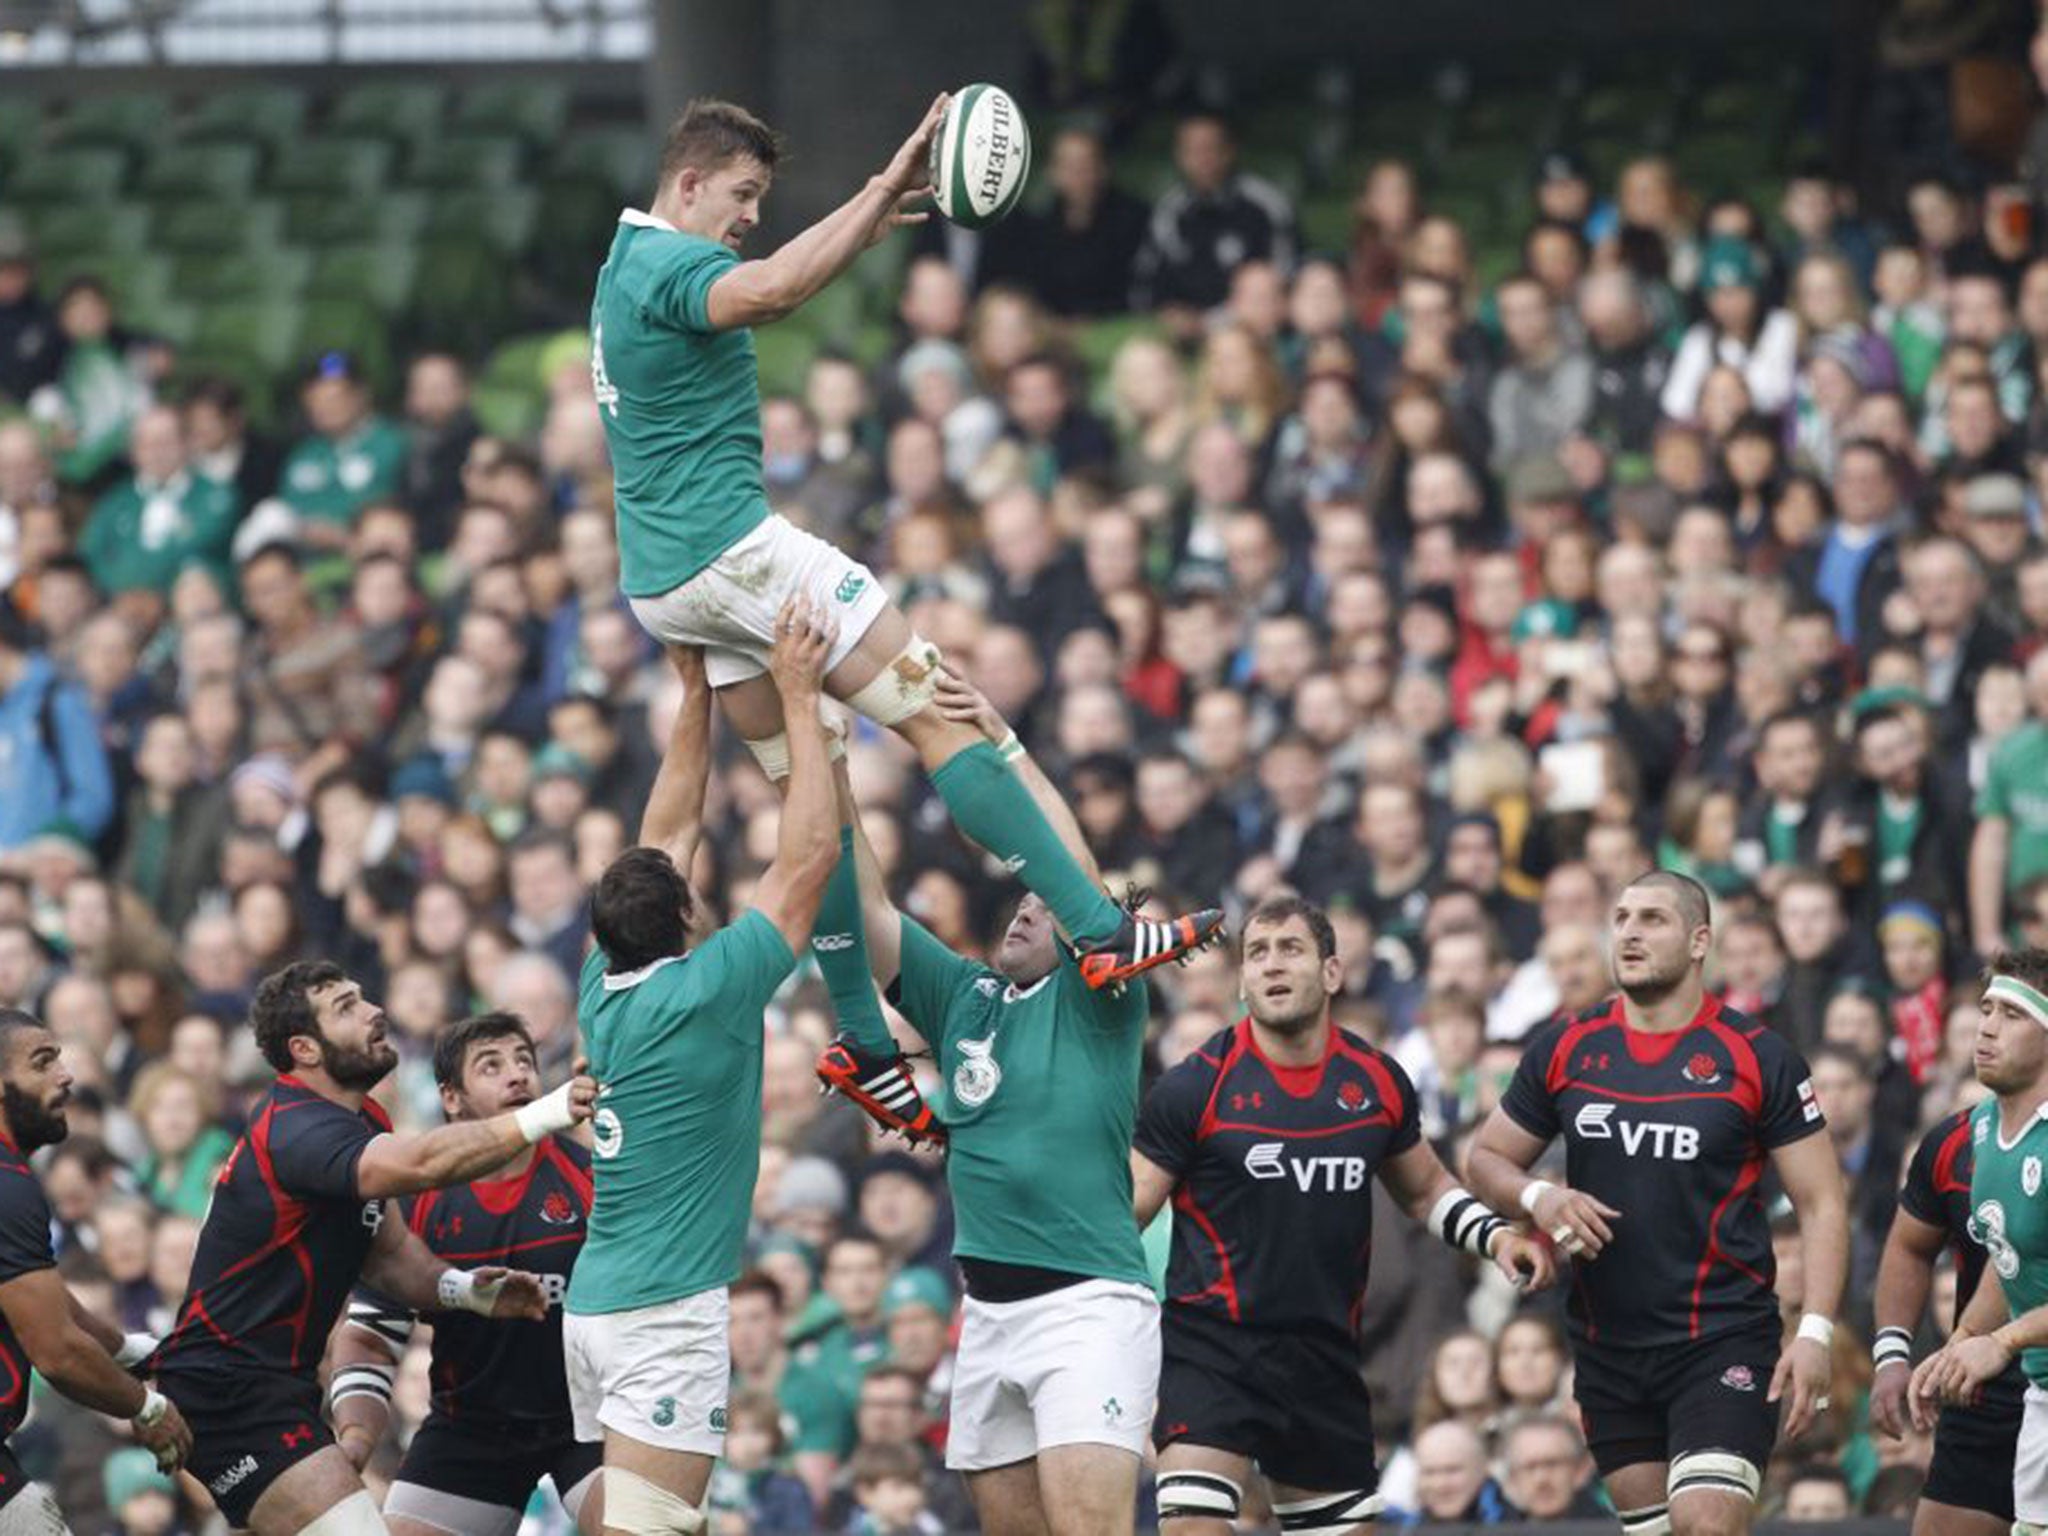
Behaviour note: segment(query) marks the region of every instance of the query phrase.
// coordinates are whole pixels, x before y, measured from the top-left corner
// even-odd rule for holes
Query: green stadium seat
[[[276,248],[283,238],[284,207],[274,199],[253,199],[226,210],[213,203],[180,198],[157,206],[152,226],[152,239],[159,248],[172,255],[256,253]]]
[[[54,204],[37,210],[29,225],[38,254],[46,260],[76,254],[132,254],[144,251],[149,242],[151,226],[150,210],[143,204],[117,203],[103,206],[74,207]]]
[[[486,430],[500,435],[526,436],[537,430],[546,417],[550,380],[554,373],[571,362],[587,368],[588,336],[579,329],[523,336],[502,344],[493,352],[478,377],[473,392],[473,407]]]
[[[483,242],[504,256],[515,256],[525,252],[532,240],[539,216],[539,196],[530,189],[506,189],[501,191],[448,193],[431,202],[423,234],[429,240],[447,242]]]
[[[188,344],[196,332],[200,311],[195,305],[174,299],[147,299],[143,302],[126,306],[122,313],[122,324],[163,339],[180,348]]]
[[[419,191],[380,191],[373,196],[357,199],[337,198],[323,194],[294,195],[285,199],[285,226],[294,240],[312,246],[370,241],[413,240],[423,232],[434,199]]]
[[[6,173],[15,165],[31,154],[40,141],[42,133],[42,114],[39,102],[25,95],[0,95],[0,186],[4,186]]]
[[[384,138],[415,145],[433,136],[441,128],[448,96],[443,86],[426,81],[386,81],[370,82],[347,89],[336,98],[327,122],[332,132],[353,137]]]
[[[308,101],[301,92],[285,86],[252,86],[211,92],[182,123],[185,139],[250,143],[272,148],[298,137],[304,129]]]
[[[75,99],[52,127],[51,141],[62,146],[115,145],[128,150],[144,149],[164,138],[174,117],[168,98],[158,93],[123,91],[113,94]]]
[[[402,314],[410,304],[418,257],[412,246],[396,244],[359,244],[322,249],[313,257],[308,290],[317,299],[338,299],[366,301],[387,319]]]
[[[1274,146],[1267,148],[1248,148],[1239,156],[1243,169],[1272,183],[1292,201],[1298,201],[1305,190],[1306,178],[1300,149]]]
[[[1354,222],[1352,197],[1348,194],[1315,197],[1305,201],[1299,209],[1299,226],[1304,247],[1311,253],[1342,257],[1349,247]]]
[[[480,380],[471,390],[471,407],[484,431],[495,436],[518,439],[529,438],[538,431],[545,421],[547,402],[544,394]]]
[[[181,347],[171,379],[172,394],[195,380],[206,377],[224,378],[241,387],[250,424],[260,431],[267,430],[277,424],[280,414],[277,407],[278,379],[274,371],[257,358],[235,351],[202,352],[188,345]]]
[[[424,142],[415,149],[406,166],[406,180],[415,186],[458,189],[511,187],[519,184],[524,156],[523,142],[513,137],[478,134],[459,134]]]
[[[786,320],[754,331],[760,391],[763,396],[774,394],[800,394],[809,365],[819,350],[817,338],[807,330]]]
[[[102,251],[73,253],[62,257],[52,257],[40,263],[43,291],[53,293],[75,278],[92,277],[104,283],[114,299],[118,319],[125,320],[130,309],[152,309],[167,303],[172,297],[172,268],[169,259],[149,252],[129,254]]]
[[[1088,321],[1076,326],[1072,339],[1075,353],[1091,380],[1106,380],[1115,355],[1126,342],[1136,337],[1163,338],[1165,332],[1148,316],[1130,316]]]
[[[43,150],[29,156],[10,176],[5,188],[7,202],[20,206],[109,201],[119,194],[126,178],[127,156],[117,149],[92,146]]]
[[[851,346],[865,319],[865,294],[851,283],[835,283],[828,286],[802,307],[791,319],[800,321],[821,344],[841,349]]]
[[[255,254],[206,253],[178,258],[174,283],[179,294],[204,303],[227,303],[242,295],[252,298],[301,298],[307,290],[313,262],[312,254],[298,249],[277,248]]]
[[[392,383],[392,362],[388,328],[383,317],[366,301],[337,298],[313,300],[303,306],[299,339],[303,355],[299,361],[329,350],[344,350],[356,355],[375,392],[385,391]]]
[[[510,79],[479,84],[465,90],[455,104],[450,125],[458,131],[514,135],[534,147],[548,146],[560,138],[568,123],[570,94],[566,85],[534,79]]]
[[[268,179],[271,189],[283,193],[318,193],[367,197],[379,192],[389,178],[394,157],[392,144],[379,139],[334,137],[294,143],[281,147]]]
[[[1564,126],[1564,104],[1551,88],[1479,88],[1459,124],[1460,141],[1507,143],[1519,144],[1524,162],[1532,162],[1537,153],[1558,141]]]
[[[301,365],[304,349],[301,345],[303,307],[294,300],[272,298],[223,303],[203,309],[190,345],[195,355],[245,357],[260,366],[274,377]]]
[[[140,191],[155,197],[188,196],[214,202],[246,198],[255,184],[261,152],[253,143],[173,143],[152,156],[138,183]]]
[[[507,264],[501,252],[472,238],[435,240],[421,246],[408,325],[411,340],[422,346],[443,346],[471,356],[485,352],[511,322],[512,293]]]
[[[550,178],[596,182],[611,195],[637,205],[649,196],[656,169],[656,151],[645,130],[636,128],[590,128],[568,132],[548,156],[546,164]]]

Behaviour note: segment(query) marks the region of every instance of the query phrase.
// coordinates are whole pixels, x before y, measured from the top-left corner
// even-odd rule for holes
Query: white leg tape
[[[1344,1536],[1358,1527],[1375,1521],[1384,1502],[1375,1491],[1356,1490],[1336,1494],[1318,1494],[1302,1500],[1274,1503],[1274,1510],[1284,1536]]]
[[[1667,1494],[1673,1500],[1682,1493],[1701,1491],[1721,1492],[1754,1500],[1759,1496],[1761,1481],[1759,1469],[1743,1457],[1722,1451],[1700,1451],[1686,1454],[1672,1463],[1668,1472]]]
[[[389,1532],[376,1503],[367,1490],[359,1490],[345,1498],[300,1530],[299,1536],[389,1536]]]
[[[1195,1470],[1164,1472],[1157,1477],[1156,1504],[1161,1523],[1177,1518],[1236,1520],[1241,1508],[1242,1489],[1236,1481],[1217,1473]]]
[[[1636,1510],[1618,1511],[1618,1518],[1625,1536],[1672,1536],[1668,1505],[1661,1504]]]
[[[771,782],[782,782],[790,776],[791,770],[790,738],[785,730],[769,738],[746,740],[744,744]]]
[[[706,1528],[706,1518],[696,1506],[638,1474],[616,1467],[604,1467],[604,1525],[639,1536],[699,1536]]]
[[[887,729],[925,709],[935,697],[938,667],[942,659],[938,647],[914,633],[902,652],[879,671],[873,680],[842,702],[863,716]]]

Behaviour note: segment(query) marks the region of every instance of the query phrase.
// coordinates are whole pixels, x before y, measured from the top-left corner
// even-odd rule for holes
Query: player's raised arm
[[[666,652],[685,689],[639,828],[638,844],[665,852],[687,881],[701,835],[711,760],[711,696],[700,646],[669,646]]]
[[[578,1062],[576,1075],[556,1089],[520,1109],[483,1120],[452,1122],[422,1133],[378,1135],[364,1146],[354,1174],[357,1194],[365,1200],[408,1194],[470,1181],[500,1166],[546,1136],[568,1130],[592,1117],[598,1086]]]
[[[977,688],[947,666],[942,666],[937,673],[935,705],[945,718],[974,726],[1000,751],[1024,785],[1064,847],[1092,883],[1101,884],[1101,872],[1083,832],[1068,803],[1025,750],[1014,729]]]
[[[529,1273],[494,1266],[468,1270],[451,1265],[428,1247],[406,1222],[392,1215],[383,1220],[362,1269],[363,1281],[401,1305],[416,1311],[468,1311],[488,1318],[540,1320],[547,1316],[547,1297],[539,1278]]]
[[[417,1320],[412,1310],[359,1292],[350,1302],[344,1320],[332,1336],[329,1414],[339,1446],[359,1472],[368,1462],[388,1429],[396,1372]]]
[[[871,975],[883,988],[894,982],[901,970],[902,918],[889,896],[886,881],[861,820],[844,759],[834,762],[835,787],[843,826],[852,833],[865,944]]]
[[[0,1284],[0,1313],[14,1333],[35,1370],[68,1399],[111,1417],[129,1421],[139,1441],[155,1453],[160,1465],[171,1471],[181,1464],[191,1448],[191,1434],[177,1410],[162,1394],[144,1385],[119,1364],[98,1330],[82,1324],[77,1307],[54,1265],[20,1273]]]
[[[1378,1178],[1401,1207],[1452,1248],[1491,1260],[1517,1289],[1540,1290],[1555,1281],[1555,1264],[1548,1250],[1495,1213],[1459,1183],[1426,1140],[1383,1162]]]
[[[737,265],[713,282],[705,299],[705,312],[712,329],[723,330],[761,325],[785,317],[822,290],[880,237],[897,224],[920,222],[925,216],[908,210],[905,203],[927,192],[930,147],[949,98],[941,93],[886,167],[855,195],[766,258]]]
[[[823,669],[835,634],[828,618],[804,602],[792,601],[783,606],[777,620],[777,638],[769,666],[783,703],[792,767],[782,809],[776,856],[756,886],[755,907],[777,927],[793,953],[802,953],[808,944],[825,888],[839,856],[839,813],[825,733],[818,710]]]

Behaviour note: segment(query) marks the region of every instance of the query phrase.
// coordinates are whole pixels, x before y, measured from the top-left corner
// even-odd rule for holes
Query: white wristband
[[[513,1112],[521,1134],[528,1144],[536,1143],[551,1134],[572,1128],[577,1121],[569,1103],[573,1082],[565,1084]]]
[[[1556,1186],[1545,1180],[1535,1179],[1525,1184],[1518,1197],[1520,1206],[1534,1219],[1536,1215],[1536,1204],[1544,1195],[1555,1192]]]
[[[1834,1330],[1833,1320],[1822,1315],[1808,1312],[1802,1315],[1796,1337],[1816,1343],[1825,1349],[1831,1346]]]
[[[491,1315],[499,1293],[505,1282],[504,1276],[489,1282],[479,1281],[473,1271],[452,1267],[442,1272],[437,1283],[437,1297],[442,1310],[466,1310],[487,1317]]]
[[[157,1350],[160,1340],[148,1332],[129,1332],[124,1335],[122,1345],[113,1357],[117,1365],[129,1370],[140,1364]]]
[[[1026,750],[1016,732],[1012,729],[1002,741],[996,744],[999,753],[1006,762],[1014,762],[1026,755]]]
[[[169,1407],[168,1399],[160,1392],[153,1388],[146,1388],[144,1403],[132,1419],[133,1423],[145,1429],[154,1428],[163,1418]]]

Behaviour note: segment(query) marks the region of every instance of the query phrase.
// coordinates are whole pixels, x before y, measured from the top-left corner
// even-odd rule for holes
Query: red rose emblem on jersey
[[[1361,1085],[1354,1081],[1344,1081],[1338,1088],[1337,1096],[1340,1106],[1347,1110],[1356,1111],[1365,1107],[1366,1095]]]
[[[1682,1069],[1682,1076],[1690,1082],[1701,1085],[1708,1085],[1720,1081],[1721,1067],[1711,1055],[1701,1052],[1693,1054]]]
[[[540,1218],[544,1223],[560,1226],[573,1225],[577,1218],[576,1210],[566,1194],[555,1191],[548,1194],[543,1201],[539,1212]]]

